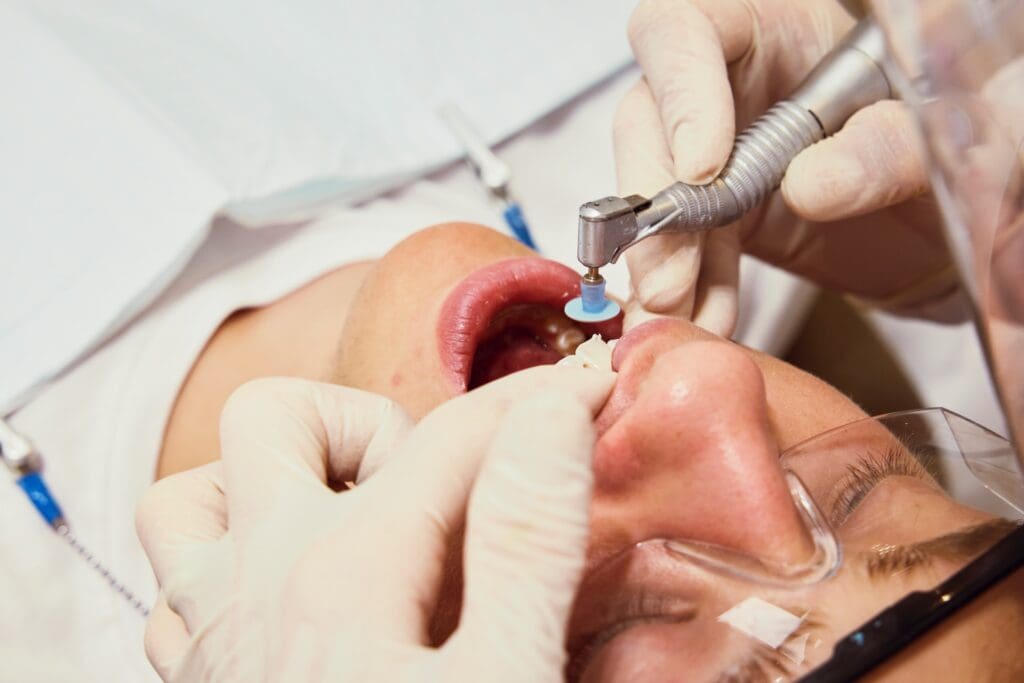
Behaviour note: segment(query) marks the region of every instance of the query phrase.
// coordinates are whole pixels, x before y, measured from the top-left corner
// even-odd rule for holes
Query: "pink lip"
[[[560,310],[566,302],[579,294],[580,276],[569,267],[545,259],[528,257],[497,262],[475,271],[458,284],[447,297],[442,306],[438,322],[437,337],[438,348],[446,379],[452,387],[461,393],[466,391],[475,351],[479,340],[496,314],[507,307],[519,304],[536,304],[547,305]],[[621,316],[611,321],[594,325],[580,325],[584,331],[608,335],[621,329]]]

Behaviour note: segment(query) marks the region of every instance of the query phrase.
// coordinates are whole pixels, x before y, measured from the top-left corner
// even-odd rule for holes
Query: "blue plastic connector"
[[[31,472],[17,479],[17,484],[21,487],[37,510],[48,524],[55,529],[65,525],[62,511],[49,490],[39,472]]]
[[[511,202],[506,207],[503,213],[504,218],[512,234],[523,244],[533,250],[539,251],[533,239],[520,206],[516,202]]]

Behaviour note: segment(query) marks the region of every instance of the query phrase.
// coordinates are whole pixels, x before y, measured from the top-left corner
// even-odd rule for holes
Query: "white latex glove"
[[[839,133],[803,151],[790,165],[780,192],[733,226],[695,235],[668,235],[651,238],[625,252],[633,286],[625,320],[627,329],[656,314],[688,318],[719,334],[730,334],[737,319],[738,256],[744,251],[831,288],[842,290],[894,310],[942,317],[944,313],[927,307],[946,300],[957,288],[957,277],[947,257],[933,200],[927,195],[927,174],[910,110],[898,101],[882,101],[855,114]],[[855,23],[836,0],[642,0],[631,18],[628,35],[645,78],[623,99],[616,117],[615,144],[620,194],[651,195],[677,180],[700,185],[719,175],[733,147],[735,135],[776,102],[790,95],[806,74]]]
[[[288,379],[263,380],[244,386],[229,399],[221,423],[223,461],[162,480],[152,487],[140,505],[136,525],[163,591],[147,625],[146,653],[165,681],[561,681],[566,623],[583,565],[591,484],[592,417],[606,399],[615,376],[592,369],[539,367],[509,376],[439,407],[410,432],[408,418],[385,398],[347,388]],[[441,647],[430,647],[427,632],[443,573],[447,543],[466,520],[463,606],[458,629]],[[324,483],[356,480],[356,488],[338,493]]]

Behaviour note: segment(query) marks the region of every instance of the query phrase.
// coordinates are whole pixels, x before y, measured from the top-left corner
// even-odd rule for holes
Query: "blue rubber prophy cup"
[[[618,315],[621,310],[619,305],[605,296],[606,283],[604,279],[598,275],[595,279],[589,274],[581,279],[581,296],[573,299],[565,304],[564,311],[569,318],[580,322],[601,322],[610,320]]]

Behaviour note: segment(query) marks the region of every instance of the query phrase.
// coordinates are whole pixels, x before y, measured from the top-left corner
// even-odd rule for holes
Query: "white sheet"
[[[179,270],[206,232],[211,216],[221,207],[252,226],[310,216],[323,201],[364,197],[454,158],[460,150],[433,112],[442,101],[453,101],[470,115],[488,141],[504,138],[629,62],[624,28],[632,3],[611,0],[553,2],[525,0],[490,9],[468,0],[337,2],[330,0],[226,0],[210,4],[104,0],[86,3],[9,0],[0,6],[0,62],[7,95],[0,111],[3,157],[0,161],[0,253],[14,256],[15,265],[0,271],[0,415],[16,408],[40,381],[55,373],[148,303]]]

